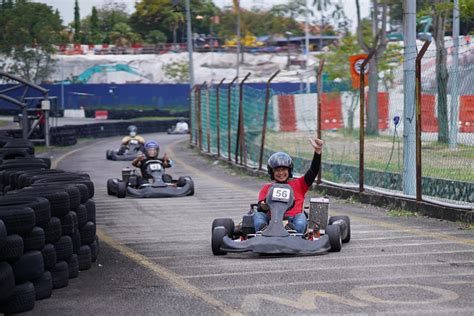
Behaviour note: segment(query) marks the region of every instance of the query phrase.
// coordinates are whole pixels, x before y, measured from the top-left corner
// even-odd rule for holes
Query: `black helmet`
[[[274,180],[274,168],[281,167],[287,167],[289,170],[289,178],[292,178],[293,176],[292,174],[294,165],[293,164],[292,158],[286,153],[282,152],[277,152],[273,154],[272,154],[268,160],[267,165],[267,170],[271,178],[271,180]]]

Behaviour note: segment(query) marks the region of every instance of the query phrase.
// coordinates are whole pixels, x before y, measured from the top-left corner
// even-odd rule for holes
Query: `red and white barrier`
[[[278,95],[273,97],[273,108],[274,130],[286,132],[305,131],[316,131],[317,111],[317,94],[297,94],[295,95]],[[349,111],[353,109],[353,128],[359,128],[359,110],[357,97],[347,92],[342,93],[322,93],[322,106],[321,120],[322,130],[334,130],[349,126]],[[394,131],[393,118],[398,115],[400,119],[399,131],[403,131],[404,103],[404,97],[402,92],[398,91],[389,92],[379,92],[378,99],[379,130]],[[434,133],[438,132],[437,101],[436,95],[422,94],[422,132],[429,133]],[[474,96],[459,96],[459,132],[464,133],[474,133]],[[448,94],[448,104],[449,106],[451,98]],[[448,106],[448,118],[450,114],[450,107]],[[367,98],[366,96],[366,111],[367,109]]]

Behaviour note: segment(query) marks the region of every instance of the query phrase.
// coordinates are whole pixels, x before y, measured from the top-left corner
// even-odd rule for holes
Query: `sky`
[[[139,0],[79,0],[80,14],[82,18],[90,14],[93,6],[100,7],[106,2],[110,2],[111,1],[119,3],[125,3],[128,9],[128,13],[134,12],[134,5]],[[58,9],[65,24],[72,22],[73,16],[74,0],[31,0],[34,2],[46,3],[56,9]],[[264,9],[265,8],[269,8],[274,5],[279,4],[288,3],[288,0],[240,0],[241,7],[248,9],[255,7]],[[355,0],[332,0],[335,2],[339,1],[343,4],[345,12],[348,17],[352,22],[352,30],[354,33],[356,26],[356,20],[357,18],[356,13]],[[369,10],[369,4],[370,0],[360,0],[362,17],[368,16]],[[214,0],[213,2],[219,7],[232,6],[232,0]],[[310,3],[314,0],[307,0]]]

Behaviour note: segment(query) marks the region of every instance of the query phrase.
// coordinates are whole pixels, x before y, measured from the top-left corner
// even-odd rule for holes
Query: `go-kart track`
[[[130,166],[130,162],[120,161],[113,162],[105,159],[105,149],[116,147],[120,137],[103,139],[72,148],[69,152],[55,157],[56,168],[90,173],[96,187],[96,195],[98,235],[101,242],[101,252],[95,266],[80,278],[71,281],[67,290],[55,290],[51,299],[36,302],[35,308],[29,315],[63,315],[71,312],[76,315],[211,315],[230,314],[269,315],[306,314],[355,314],[474,315],[474,231],[460,230],[458,224],[420,217],[390,217],[380,208],[339,200],[331,199],[329,215],[350,215],[352,236],[350,243],[345,244],[341,251],[316,256],[270,255],[258,255],[250,253],[230,253],[225,256],[213,256],[211,249],[211,222],[217,217],[231,217],[236,223],[256,200],[263,180],[238,174],[218,163],[201,156],[188,146],[189,136],[164,134],[144,135],[145,139],[156,139],[161,146],[160,155],[166,152],[176,163],[168,172],[174,177],[189,176],[195,181],[195,195],[177,198],[143,199],[130,198],[120,199],[107,195],[106,182],[108,178],[116,177],[123,167]],[[307,198],[318,196],[315,192],[308,192]]]

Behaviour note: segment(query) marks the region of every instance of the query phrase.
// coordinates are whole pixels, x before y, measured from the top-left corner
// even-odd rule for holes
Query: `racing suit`
[[[293,207],[285,213],[285,218],[294,225],[295,229],[298,233],[303,233],[306,231],[307,221],[305,214],[303,212],[303,206],[306,193],[314,181],[319,171],[321,160],[321,155],[315,152],[309,169],[305,174],[305,175],[298,178],[287,181],[287,184],[291,186],[294,192],[294,196],[295,202]],[[255,229],[257,231],[261,230],[265,224],[269,223],[270,217],[270,212],[256,212],[253,217]],[[259,202],[264,201],[272,183],[268,183],[263,186],[259,193]]]

